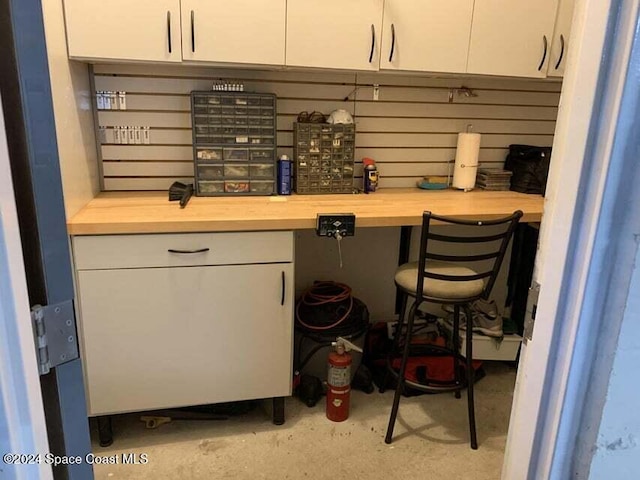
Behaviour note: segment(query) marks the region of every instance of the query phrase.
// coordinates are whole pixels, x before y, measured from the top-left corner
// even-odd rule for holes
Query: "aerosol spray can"
[[[370,158],[364,158],[363,160],[364,170],[363,174],[364,184],[364,192],[367,193],[375,192],[377,188],[378,182],[378,171],[374,160]]]
[[[287,155],[282,155],[277,163],[277,190],[278,194],[283,195],[290,195],[291,193],[292,162]]]

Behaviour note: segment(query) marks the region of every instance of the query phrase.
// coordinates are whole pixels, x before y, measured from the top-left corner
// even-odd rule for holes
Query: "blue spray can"
[[[283,195],[290,195],[291,193],[292,162],[287,155],[282,155],[278,161],[277,170],[277,190],[278,194]]]

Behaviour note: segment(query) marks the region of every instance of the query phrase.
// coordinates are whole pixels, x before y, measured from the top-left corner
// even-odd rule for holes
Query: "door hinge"
[[[526,344],[527,342],[532,340],[533,333],[536,317],[540,288],[540,284],[535,281],[533,281],[529,290],[526,309],[524,324],[523,342]]]
[[[36,305],[32,307],[31,317],[40,376],[49,373],[50,369],[79,357],[74,309],[72,299],[57,304],[44,306]]]

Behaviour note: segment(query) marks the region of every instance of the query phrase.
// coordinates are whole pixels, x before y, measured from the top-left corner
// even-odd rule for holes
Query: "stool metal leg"
[[[387,359],[388,366],[385,370],[381,385],[379,387],[379,392],[383,394],[386,390],[386,386],[390,376],[389,370],[393,357],[398,349],[399,340],[404,324],[408,296],[405,292],[401,292],[402,297],[397,326],[393,338],[392,346]]]
[[[454,316],[452,337],[454,354],[452,359],[453,363],[454,377],[454,381],[456,385],[460,386],[461,384],[460,373],[458,365],[458,354],[460,347],[460,306],[456,304],[454,307]],[[461,394],[460,390],[456,390],[454,395],[456,399],[461,399]]]
[[[468,320],[466,340],[466,359],[467,381],[468,410],[470,433],[470,440],[471,448],[475,450],[478,448],[477,441],[475,418],[474,401],[474,390],[475,372],[473,368],[473,359],[472,340],[473,336],[472,332],[469,328],[469,322],[471,318],[471,310],[469,305],[465,305],[465,313]]]
[[[411,339],[417,306],[417,301],[413,303],[413,304],[410,310],[406,335],[404,341],[403,355],[398,375],[397,385],[387,431],[385,439],[385,443],[390,444],[392,441],[393,431],[398,411],[400,399],[404,385],[405,378],[404,377],[406,368],[408,361]]]

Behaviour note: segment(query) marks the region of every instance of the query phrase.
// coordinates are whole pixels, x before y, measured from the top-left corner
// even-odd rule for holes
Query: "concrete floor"
[[[96,479],[187,479],[191,480],[208,479],[364,479],[368,480],[404,478],[415,479],[495,480],[500,478],[515,379],[515,369],[502,363],[485,362],[486,377],[476,383],[476,408],[479,448],[474,452],[469,448],[466,395],[457,401],[452,394],[428,395],[401,399],[393,444],[385,445],[384,438],[393,396],[392,392],[366,394],[356,391],[352,392],[351,414],[346,422],[334,423],[325,418],[324,398],[313,408],[308,408],[296,398],[288,398],[286,404],[286,424],[274,426],[265,408],[258,408],[247,414],[222,421],[176,421],[148,431],[136,413],[114,417],[114,444],[107,448],[98,447],[96,431],[93,431],[94,453],[99,456],[126,453],[147,453],[149,462],[144,465],[95,465]]]

